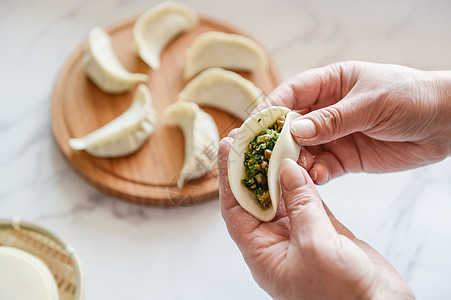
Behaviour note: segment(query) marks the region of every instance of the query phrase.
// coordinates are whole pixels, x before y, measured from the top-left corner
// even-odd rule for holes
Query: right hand
[[[315,184],[323,184],[336,177],[349,172],[385,172],[398,171],[421,166],[442,160],[451,153],[451,72],[447,71],[426,72],[396,65],[388,65],[360,62],[344,62],[300,73],[282,84],[268,96],[269,105],[280,105],[299,111],[306,115],[292,122],[291,131],[296,142],[305,147],[298,162],[304,167],[311,166],[309,173]],[[267,102],[256,108],[257,111],[269,106]]]

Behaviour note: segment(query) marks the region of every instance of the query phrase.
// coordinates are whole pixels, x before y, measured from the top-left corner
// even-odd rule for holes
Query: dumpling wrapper
[[[4,300],[11,299],[55,300],[59,299],[58,287],[55,279],[48,267],[41,259],[23,250],[6,246],[0,246],[0,299]]]
[[[213,67],[220,67],[228,69],[255,72],[265,71],[268,66],[268,59],[265,50],[258,44],[254,41],[246,37],[239,35],[213,31],[201,34],[191,45],[186,51],[185,55],[184,78],[186,81],[201,71]]]
[[[134,45],[135,51],[148,66],[155,70],[159,69],[161,52],[171,40],[182,33],[189,30],[197,24],[199,19],[195,11],[184,5],[171,2],[164,2],[144,13],[136,22],[133,29],[134,39]]]
[[[177,123],[183,133],[185,141],[185,154],[183,166],[178,178],[178,187],[181,189],[186,181],[201,177],[210,171],[216,164],[218,148],[219,148],[219,133],[214,119],[207,113],[199,108],[197,104],[180,100],[165,109],[165,115]]]
[[[88,44],[87,48],[82,59],[82,62],[85,74],[104,92],[114,94],[125,92],[133,88],[137,83],[146,81],[148,77],[144,74],[136,73],[130,73],[121,63],[115,54],[113,50],[110,36],[100,27],[95,27],[89,32]]]
[[[229,154],[228,165],[228,176],[231,189],[236,199],[245,210],[258,219],[265,222],[271,221],[275,216],[280,199],[279,167],[283,159],[290,158],[297,161],[301,148],[293,139],[290,130],[290,125],[292,121],[301,115],[285,107],[274,106],[264,110],[252,116],[242,124],[235,138]],[[264,210],[260,207],[256,198],[255,194],[250,191],[241,183],[241,179],[245,178],[244,154],[247,150],[249,143],[264,130],[276,122],[277,118],[286,115],[286,120],[278,139],[273,149],[271,157],[269,161],[268,178],[268,184],[271,201],[271,206]]]
[[[236,116],[242,120],[246,120],[255,107],[259,105],[263,100],[264,96],[263,92],[250,81],[246,79],[234,72],[225,70],[220,68],[211,68],[202,72],[189,82],[185,87],[178,95],[178,99],[188,101],[192,101],[198,104],[208,106],[222,110]]]
[[[146,140],[154,131],[156,120],[156,112],[153,108],[152,103],[152,98],[149,89],[144,84],[140,84],[137,88],[134,97],[133,102],[127,110],[115,119],[93,132],[85,136],[78,138],[73,138],[69,140],[69,144],[73,150],[84,150],[93,156],[107,158],[126,156],[136,151],[143,145]]]

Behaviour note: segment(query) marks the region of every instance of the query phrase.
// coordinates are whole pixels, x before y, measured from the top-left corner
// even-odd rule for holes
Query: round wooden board
[[[176,97],[185,85],[182,78],[185,51],[196,37],[205,31],[219,31],[230,33],[244,34],[230,26],[202,16],[196,27],[176,38],[162,53],[160,70],[153,71],[138,57],[132,52],[132,29],[137,17],[110,26],[106,31],[111,35],[114,51],[125,67],[132,72],[149,74],[149,79],[146,83],[152,93],[154,106],[158,114],[158,123],[153,134],[139,151],[127,157],[108,159],[93,157],[83,151],[78,152],[71,149],[68,144],[69,138],[80,137],[97,129],[118,116],[130,106],[133,96],[134,90],[120,95],[112,95],[104,93],[99,89],[84,75],[81,60],[87,45],[86,41],[72,54],[61,70],[55,84],[51,102],[51,120],[54,137],[59,147],[73,168],[89,182],[104,192],[131,202],[159,206],[181,206],[195,204],[218,196],[217,172],[216,167],[208,174],[198,179],[187,182],[183,188],[179,190],[176,185],[176,178],[182,167],[184,158],[184,141],[180,129],[164,117],[163,112],[166,107],[176,101]],[[250,80],[267,94],[277,86],[280,80],[278,73],[271,59],[268,72],[259,74],[239,73]],[[230,130],[241,125],[241,121],[224,112],[206,107],[201,107],[215,119],[221,138],[227,135]]]

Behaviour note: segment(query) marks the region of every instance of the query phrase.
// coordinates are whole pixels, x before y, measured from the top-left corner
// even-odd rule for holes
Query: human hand
[[[273,222],[263,223],[245,211],[238,203],[231,192],[227,172],[227,164],[230,148],[233,140],[230,136],[220,142],[218,161],[220,194],[222,214],[231,237],[237,244],[257,283],[273,297],[277,299],[414,299],[413,293],[396,271],[384,258],[366,243],[358,239],[334,217],[322,202],[307,172],[291,160],[285,159],[282,163],[280,176],[282,192],[282,200]]]
[[[299,111],[305,115],[292,123],[291,131],[295,140],[307,150],[302,152],[299,160],[304,169],[308,161],[315,161],[309,173],[315,183],[323,184],[336,177],[349,172],[383,172],[398,171],[421,166],[442,160],[451,153],[451,72],[440,71],[432,72],[421,71],[401,66],[358,62],[344,62],[300,73],[279,86],[268,97],[269,103],[264,103],[255,110],[260,110],[270,105],[280,105]]]

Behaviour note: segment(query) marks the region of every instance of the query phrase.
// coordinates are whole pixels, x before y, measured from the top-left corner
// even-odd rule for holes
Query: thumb
[[[295,120],[291,124],[291,133],[298,144],[305,146],[312,146],[327,143],[355,132],[365,130],[366,117],[367,117],[358,101],[351,101],[343,99],[333,105],[313,111]]]
[[[282,195],[290,222],[291,228],[293,238],[300,238],[299,242],[330,236],[331,234],[336,233],[330,220],[323,206],[322,201],[316,189],[307,172],[291,159],[284,159],[280,166],[280,178]]]

